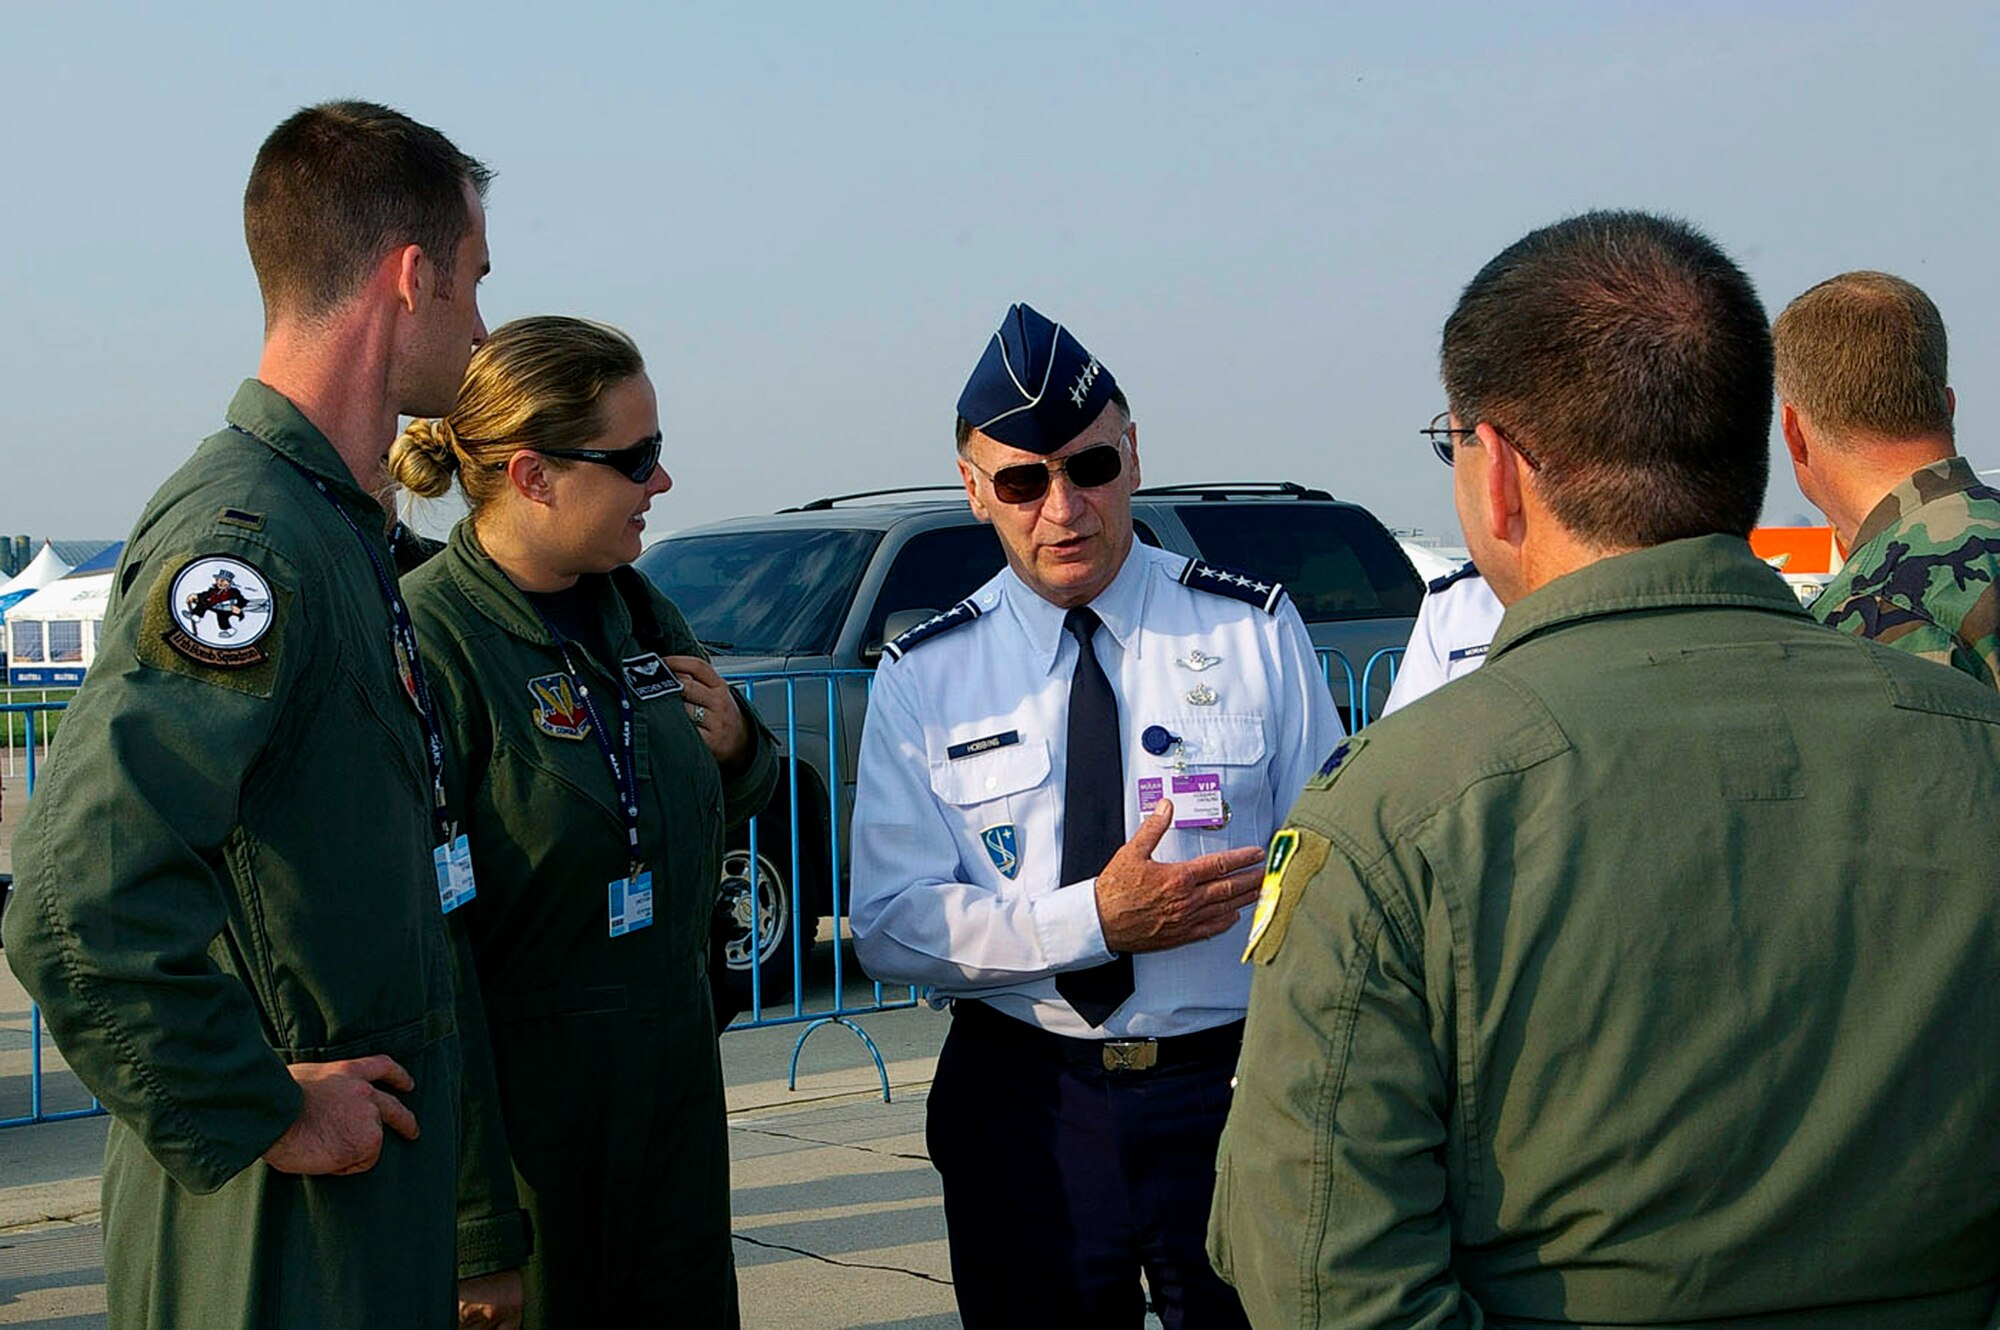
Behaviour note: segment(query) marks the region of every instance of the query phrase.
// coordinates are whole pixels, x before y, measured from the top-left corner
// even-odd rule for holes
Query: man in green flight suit
[[[346,101],[301,110],[262,145],[244,197],[245,229],[267,312],[263,359],[214,434],[146,506],[122,555],[99,656],[68,714],[15,843],[18,900],[6,916],[5,952],[72,1066],[113,1114],[103,1176],[106,1271],[111,1326],[231,1330],[236,1327],[443,1327],[453,1324],[461,1061],[450,947],[432,853],[450,834],[427,735],[437,730],[394,579],[382,463],[400,413],[447,410],[483,328],[474,289],[488,267],[482,197],[490,173],[435,131],[382,106]],[[508,1182],[495,1184],[488,1269],[518,1267],[528,1239]],[[189,602],[222,578],[241,595],[227,634]]]
[[[1222,1145],[1209,1251],[1259,1327],[1725,1327],[1734,1330],[1991,1327],[2000,1304],[2000,985],[2000,819],[1952,817],[1940,835],[1940,792],[1974,810],[2000,801],[2000,697],[1956,673],[1816,625],[1746,543],[1768,480],[1772,365],[1768,324],[1748,280],[1712,243],[1683,224],[1638,213],[1589,213],[1534,232],[1501,253],[1467,287],[1442,337],[1456,503],[1475,561],[1508,608],[1482,669],[1336,748],[1274,840],[1248,953],[1256,966],[1238,1086]]]
[[[1947,383],[1947,338],[1941,315],[1922,289],[1886,273],[1860,271],[1841,274],[1806,291],[1781,314],[1773,330],[1781,427],[1801,492],[1827,516],[1848,555],[1845,566],[1813,604],[1814,615],[1827,624],[1963,670],[1990,687],[2000,688],[2000,491],[1982,481],[1954,446],[1955,395]]]

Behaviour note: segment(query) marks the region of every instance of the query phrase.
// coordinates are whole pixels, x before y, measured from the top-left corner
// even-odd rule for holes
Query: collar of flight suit
[[[451,581],[482,616],[509,634],[539,646],[554,647],[556,638],[520,589],[512,583],[479,542],[470,517],[455,524],[442,556]],[[605,638],[614,652],[631,634],[630,615],[608,576],[583,575],[576,584],[597,620],[609,626]]]
[[[1120,569],[1108,586],[1088,604],[1127,655],[1139,655],[1139,632],[1151,586],[1152,554],[1136,538]],[[1005,602],[1046,670],[1053,673],[1065,635],[1064,622],[1068,610],[1047,600],[1028,587],[1010,567],[1003,572]]]
[[[225,420],[235,429],[254,438],[311,475],[324,480],[333,496],[357,521],[362,530],[381,537],[386,547],[389,519],[380,501],[361,487],[349,467],[325,435],[283,394],[257,379],[244,380],[226,411]]]
[[[1623,613],[1696,607],[1741,607],[1801,617],[1810,617],[1781,577],[1753,553],[1745,539],[1717,534],[1672,541],[1600,560],[1548,583],[1508,608],[1488,650],[1487,664],[1533,636],[1579,621]]]
[[[1921,468],[1889,491],[1872,509],[1857,529],[1852,548],[1857,551],[1930,502],[1978,487],[1982,483],[1964,456],[1954,455]]]

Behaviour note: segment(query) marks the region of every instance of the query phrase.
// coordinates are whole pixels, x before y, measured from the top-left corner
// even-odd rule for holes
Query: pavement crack
[[[928,1155],[881,1149],[859,1143],[830,1141],[760,1127],[740,1126],[737,1130],[784,1140],[830,1148],[850,1149],[883,1157],[914,1161],[929,1164],[931,1160]]]
[[[953,1286],[950,1280],[903,1267],[865,1262],[844,1261],[785,1244],[762,1240],[733,1232],[732,1237],[736,1240],[763,1249],[789,1253],[834,1266],[853,1269],[870,1270],[900,1274],[947,1287]]]

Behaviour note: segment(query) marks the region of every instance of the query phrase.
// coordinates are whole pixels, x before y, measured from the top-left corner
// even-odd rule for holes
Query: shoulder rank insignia
[[[1459,567],[1448,573],[1427,582],[1427,592],[1431,594],[1441,593],[1456,583],[1479,574],[1473,562],[1469,560]]]
[[[1243,961],[1269,964],[1281,946],[1304,882],[1320,871],[1332,847],[1327,839],[1303,828],[1285,827],[1276,834],[1270,845],[1259,898],[1254,912]]]
[[[1357,735],[1342,739],[1329,754],[1313,776],[1307,782],[1307,789],[1325,789],[1331,785],[1342,768],[1366,742],[1365,738]]]
[[[577,694],[572,677],[566,673],[553,673],[530,679],[527,686],[535,705],[533,720],[538,730],[552,737],[570,740],[581,740],[590,734],[591,722],[588,707]]]
[[[893,660],[898,660],[910,650],[923,643],[979,617],[981,612],[977,605],[969,599],[961,602],[950,610],[933,616],[911,628],[884,645],[884,653]]]
[[[1246,575],[1210,566],[1191,558],[1178,579],[1182,585],[1238,600],[1256,606],[1268,614],[1274,613],[1284,591],[1281,583],[1260,581]]]

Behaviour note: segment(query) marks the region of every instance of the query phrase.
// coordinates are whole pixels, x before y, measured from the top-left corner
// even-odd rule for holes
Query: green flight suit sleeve
[[[531,1222],[517,1191],[482,992],[467,924],[468,913],[481,907],[477,896],[447,917],[456,992],[455,1006],[462,1061],[456,1243],[457,1275],[461,1279],[522,1267],[532,1251]],[[426,678],[444,737],[447,793],[455,814],[463,816],[470,787],[468,773],[486,770],[491,760],[491,741],[482,704],[465,694],[465,670],[433,653],[429,636],[424,641]],[[422,628],[434,628],[435,622],[426,618]]]
[[[1357,866],[1352,848],[1296,822],[1297,865],[1281,887],[1269,932],[1252,949],[1256,965],[1237,1086],[1221,1146],[1209,1238],[1209,1252],[1218,1272],[1238,1290],[1249,1320],[1260,1327],[1423,1330],[1483,1325],[1482,1314],[1453,1278],[1445,1158],[1453,1078],[1440,1062],[1417,921],[1404,893],[1381,892]],[[1385,859],[1376,868],[1389,875],[1400,870]]]
[[[722,770],[725,829],[734,829],[764,810],[777,786],[779,771],[778,746],[774,735],[739,687],[730,688],[748,728],[751,750],[737,771]],[[653,607],[670,654],[696,656],[707,661],[710,657],[675,604],[655,590],[651,592]]]
[[[98,657],[64,721],[15,843],[16,898],[6,914],[5,957],[43,1013],[58,1046],[83,1082],[181,1185],[197,1193],[213,1192],[254,1162],[294,1122],[303,1103],[252,992],[265,958],[248,953],[262,936],[254,856],[239,821],[241,805],[318,699],[297,695],[301,663],[335,644],[317,644],[297,570],[262,542],[218,528],[216,534],[186,533],[121,565]],[[207,666],[164,645],[161,630],[176,623],[170,584],[196,556],[241,560],[268,580],[274,608],[271,627],[244,662]]]

